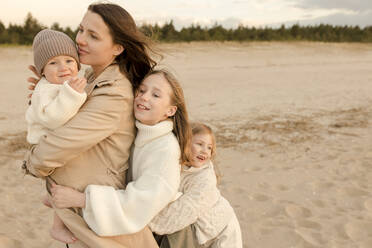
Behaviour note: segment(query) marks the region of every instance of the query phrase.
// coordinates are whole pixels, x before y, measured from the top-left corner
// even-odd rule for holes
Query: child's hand
[[[30,70],[35,74],[35,77],[30,77],[26,80],[31,84],[28,87],[29,90],[33,91],[35,88],[38,82],[40,81],[41,77],[38,73],[35,67],[36,66],[31,65],[27,68]],[[31,98],[32,94],[31,92],[28,97]]]
[[[74,207],[85,208],[85,194],[71,188],[59,185],[53,184],[52,183],[50,191],[51,189],[52,198],[54,205],[58,208],[67,208]]]
[[[80,93],[84,93],[84,92],[87,82],[85,78],[72,78],[68,83],[70,87],[74,89],[76,91]]]

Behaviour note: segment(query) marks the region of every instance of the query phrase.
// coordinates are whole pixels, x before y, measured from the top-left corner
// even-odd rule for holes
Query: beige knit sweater
[[[189,167],[183,166],[181,174],[181,182],[179,190],[183,193],[177,200],[172,202],[153,219],[149,225],[150,229],[154,232],[161,235],[173,233],[182,229],[191,224],[195,224],[196,235],[199,244],[203,244],[217,236],[226,226],[234,214],[232,207],[226,199],[222,197],[216,186],[216,178],[212,163],[211,162],[200,168]]]

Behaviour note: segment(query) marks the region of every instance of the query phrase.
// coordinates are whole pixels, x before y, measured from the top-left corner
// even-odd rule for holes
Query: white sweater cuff
[[[123,211],[119,199],[116,194],[116,191],[113,187],[100,185],[88,185],[85,191],[86,199],[86,206],[83,210],[83,217],[88,225],[97,235],[102,236],[114,236],[122,234],[119,230],[123,229],[122,225],[122,221],[125,217],[123,215]]]
[[[81,100],[79,101],[84,102],[86,97],[87,96],[85,91],[82,93],[78,92],[71,87],[68,83],[68,81],[65,81],[63,84],[63,89],[66,96],[73,99],[76,99],[76,101]]]

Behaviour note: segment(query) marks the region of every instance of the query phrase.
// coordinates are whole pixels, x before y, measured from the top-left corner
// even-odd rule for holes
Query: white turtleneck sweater
[[[182,229],[191,224],[194,224],[197,239],[199,244],[203,244],[210,240],[216,238],[227,225],[235,214],[233,209],[226,199],[222,197],[216,185],[217,182],[212,162],[210,162],[199,168],[183,166],[181,174],[181,181],[179,190],[183,193],[177,200],[172,202],[165,208],[153,219],[149,225],[150,229],[154,232],[161,235],[173,233]]]
[[[112,187],[99,185],[90,185],[85,189],[86,197],[86,206],[83,210],[83,215],[84,219],[91,229],[100,236],[112,236],[135,233],[141,230],[150,223],[151,219],[156,215],[174,198],[177,193],[180,181],[180,149],[179,144],[175,136],[172,132],[174,122],[167,120],[152,126],[145,125],[136,120],[136,125],[138,132],[134,143],[135,145],[132,160],[132,171],[133,181],[128,184],[125,190],[116,190]]]

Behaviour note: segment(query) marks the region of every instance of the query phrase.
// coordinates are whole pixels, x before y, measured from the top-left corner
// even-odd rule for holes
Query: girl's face
[[[62,55],[61,56],[57,56],[50,59],[44,67],[42,73],[49,82],[55,84],[61,84],[70,79],[73,77],[77,76],[78,72],[78,65],[76,61],[73,57]]]
[[[213,143],[211,135],[202,133],[200,134],[193,135],[191,142],[192,162],[194,167],[200,167],[204,165],[210,160],[212,152]]]
[[[108,26],[106,25],[101,16],[91,11],[87,11],[79,27],[79,30],[76,37],[76,40],[78,47],[80,62],[84,64],[91,65],[95,72],[100,72],[106,67],[113,62],[116,56],[120,54],[123,50],[123,46],[114,43]]]
[[[172,91],[171,87],[168,82],[162,74],[154,74],[145,78],[140,85],[137,91],[136,96],[134,100],[134,110],[135,118],[142,123],[148,125],[154,125],[162,121],[175,114],[177,107],[171,104],[171,97]]]

